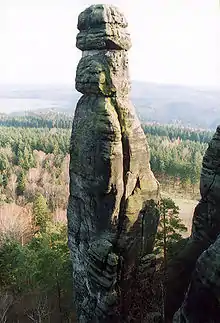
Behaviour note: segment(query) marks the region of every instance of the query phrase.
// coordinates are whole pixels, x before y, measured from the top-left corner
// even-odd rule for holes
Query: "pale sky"
[[[130,51],[130,74],[132,79],[150,82],[179,84],[194,86],[212,86],[220,88],[220,11],[219,0],[117,0],[107,1],[103,0],[101,3],[111,3],[119,7],[125,14],[129,23],[129,30],[131,34],[133,47]],[[75,42],[77,31],[77,17],[80,12],[90,5],[101,1],[67,0],[0,0],[0,83],[59,83],[74,84],[76,66],[81,56],[81,52],[75,48]]]

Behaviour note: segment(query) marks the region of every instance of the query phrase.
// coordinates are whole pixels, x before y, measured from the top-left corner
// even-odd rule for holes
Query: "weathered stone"
[[[122,41],[121,34],[125,35],[126,22],[122,14],[114,7],[102,5],[96,5],[88,8],[79,16],[77,46],[84,50],[83,56],[78,65],[76,77],[76,87],[83,95],[77,105],[73,123],[70,150],[70,192],[67,216],[68,216],[69,244],[72,259],[76,309],[79,322],[105,322],[110,315],[113,304],[117,299],[116,285],[120,285],[124,275],[133,271],[140,257],[152,252],[158,221],[158,214],[155,210],[155,204],[159,197],[159,185],[150,169],[149,158],[149,151],[146,138],[129,97],[130,85],[127,52],[129,38],[126,33],[126,42]],[[115,32],[109,34],[109,27]]]
[[[147,255],[141,258],[140,259],[139,265],[138,268],[138,276],[141,282],[144,283],[145,281],[152,282],[153,279],[156,271],[156,256],[153,254],[147,254]]]
[[[166,314],[168,319],[171,320],[173,315],[179,308],[185,296],[185,300],[181,308],[175,316],[175,322],[219,322],[217,321],[200,321],[200,314],[202,318],[203,309],[206,309],[206,313],[216,303],[212,297],[211,303],[207,302],[207,306],[202,307],[197,304],[203,304],[202,298],[210,298],[215,289],[219,290],[218,281],[214,282],[207,288],[204,284],[200,276],[204,270],[203,266],[208,266],[205,275],[213,271],[220,270],[220,261],[217,263],[220,258],[216,257],[214,261],[213,254],[215,249],[219,243],[217,237],[220,232],[220,139],[220,127],[218,127],[208,147],[203,159],[200,184],[201,200],[196,207],[194,212],[191,235],[188,242],[182,252],[180,252],[176,258],[172,260],[168,267],[166,283]],[[195,303],[200,308],[197,312],[195,309]],[[190,288],[186,296],[185,295],[190,283]],[[201,291],[201,297],[198,296]],[[210,312],[210,318],[212,317]]]
[[[84,94],[102,94],[108,97],[113,97],[117,94],[124,96],[129,94],[130,86],[128,71],[128,59],[127,52],[123,51],[113,50],[110,51],[106,50],[101,51],[87,51],[83,52],[83,56],[79,63],[77,68],[76,79],[76,89],[80,92]]]
[[[200,323],[204,322],[209,323],[218,323],[220,319],[220,277],[219,273],[220,269],[220,235],[214,244],[213,244],[205,251],[202,254],[197,261],[196,265],[187,294],[186,293],[185,299],[182,305],[179,309],[174,316],[173,323]]]
[[[163,317],[162,319],[161,313],[157,312],[152,312],[148,314],[146,320],[143,322],[141,323],[162,323],[163,321]]]
[[[109,49],[123,49],[128,50],[131,46],[130,36],[127,32],[126,28],[127,24],[125,17],[120,13],[116,7],[108,5],[99,4],[91,6],[79,15],[78,24],[78,28],[80,31],[77,36],[77,40],[76,45],[80,50]]]
[[[195,240],[206,240],[210,244],[214,242],[220,232],[220,218],[219,214],[220,210],[220,127],[218,127],[212,139],[204,156],[202,166],[200,184],[200,190],[202,199],[197,207],[198,211],[194,214],[192,226],[192,231],[191,238]]]
[[[214,203],[214,204],[220,200],[220,126],[218,126],[214,135],[211,141],[203,159],[202,170],[201,175],[200,188],[202,199]]]

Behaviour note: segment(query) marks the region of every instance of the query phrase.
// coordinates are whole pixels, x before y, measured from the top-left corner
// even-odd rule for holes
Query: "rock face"
[[[197,240],[206,240],[209,245],[214,242],[220,232],[220,218],[219,214],[220,210],[220,127],[218,127],[211,141],[203,159],[200,183],[200,190],[202,198],[200,204],[201,211],[198,211],[198,214],[194,216],[193,220],[192,233],[192,239]]]
[[[220,320],[220,305],[219,301],[220,295],[220,277],[219,273],[220,267],[220,234],[216,241],[205,251],[202,254],[198,259],[193,273],[189,287],[184,300],[180,308],[174,316],[173,323],[218,323]]]
[[[130,83],[129,79],[127,50],[131,47],[130,37],[127,31],[127,23],[125,18],[115,7],[106,5],[95,5],[88,8],[79,15],[78,24],[79,33],[76,44],[78,48],[82,50],[82,57],[78,65],[76,75],[76,89],[83,94],[77,105],[73,123],[70,150],[70,193],[68,207],[68,225],[69,245],[73,267],[73,272],[76,310],[79,322],[105,322],[111,311],[111,305],[117,300],[116,286],[121,285],[126,274],[134,270],[139,258],[151,252],[158,223],[158,214],[152,209],[152,200],[157,201],[159,196],[159,185],[150,169],[149,160],[149,152],[146,138],[129,99]]]
[[[174,322],[197,322],[219,322],[220,312],[220,306],[219,302],[220,290],[219,274],[220,266],[220,236],[218,236],[220,232],[220,127],[218,127],[211,141],[203,159],[200,184],[201,200],[196,207],[193,218],[192,232],[189,240],[185,248],[169,266],[168,269],[166,308],[168,318],[171,319],[175,311],[178,310],[173,321]],[[185,298],[184,297],[186,290],[187,292]]]

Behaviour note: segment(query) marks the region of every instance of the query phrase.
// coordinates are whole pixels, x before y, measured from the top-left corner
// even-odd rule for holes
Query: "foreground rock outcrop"
[[[167,322],[171,321],[174,313],[178,310],[174,318],[173,322],[185,323],[216,322],[220,322],[220,305],[219,301],[220,293],[220,277],[219,273],[220,269],[220,203],[220,127],[218,127],[211,141],[203,159],[200,184],[201,199],[195,209],[193,218],[192,233],[186,246],[173,261],[169,264],[167,273],[166,288],[167,292],[166,299],[166,310]]]
[[[72,130],[70,153],[70,193],[68,207],[68,227],[69,245],[73,267],[75,303],[79,322],[104,322],[111,317],[111,308],[118,298],[119,292],[129,286],[129,282],[124,280],[135,270],[140,259],[152,252],[154,240],[158,222],[158,215],[153,205],[159,199],[159,185],[150,169],[149,160],[149,151],[145,136],[132,104],[129,99],[130,84],[128,66],[128,51],[131,46],[131,41],[127,29],[127,22],[123,15],[114,6],[102,5],[95,5],[88,8],[79,15],[78,24],[77,46],[82,52],[82,57],[78,65],[76,75],[76,89],[83,94],[77,105]]]

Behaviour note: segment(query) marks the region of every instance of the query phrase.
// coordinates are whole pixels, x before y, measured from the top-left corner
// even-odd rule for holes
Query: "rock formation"
[[[168,268],[166,286],[167,291],[166,302],[166,306],[167,322],[171,321],[174,313],[181,306],[179,310],[176,314],[173,322],[179,322],[183,323],[188,322],[192,323],[207,322],[220,322],[220,306],[219,302],[220,290],[219,272],[220,270],[220,236],[218,236],[220,232],[220,127],[218,127],[210,143],[203,159],[200,183],[201,200],[195,208],[191,235],[187,244],[183,251],[169,264]],[[186,292],[185,300],[183,300]]]
[[[72,130],[70,150],[70,192],[67,215],[68,219],[68,227],[69,245],[73,267],[74,291],[76,309],[79,322],[105,322],[110,313],[111,306],[117,299],[117,286],[123,286],[124,277],[134,270],[139,259],[152,251],[158,220],[158,215],[152,206],[152,200],[157,201],[159,194],[159,185],[150,169],[149,160],[149,151],[145,136],[129,98],[130,85],[128,67],[128,51],[131,46],[130,36],[127,31],[127,23],[125,18],[115,7],[107,5],[93,5],[79,15],[78,24],[77,46],[82,52],[82,57],[78,65],[76,75],[76,89],[83,94],[76,107]]]
[[[220,305],[219,301],[220,295],[220,273],[219,275],[220,267],[220,234],[216,241],[205,251],[202,254],[198,259],[194,270],[191,279],[189,287],[184,300],[180,308],[174,316],[173,323],[220,323]]]

